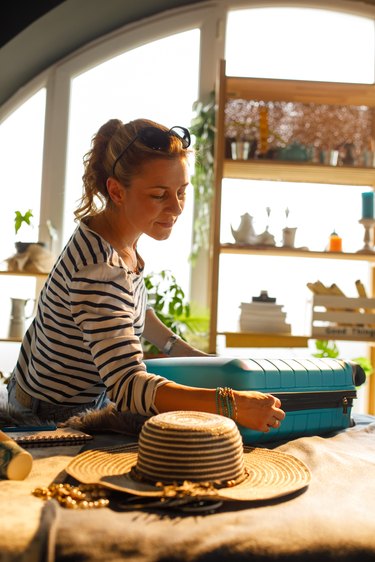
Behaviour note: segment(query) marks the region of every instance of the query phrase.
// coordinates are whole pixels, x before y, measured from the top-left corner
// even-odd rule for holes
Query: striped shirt
[[[146,371],[140,339],[144,325],[147,299],[147,295],[142,274],[129,272],[127,266],[111,245],[81,222],[59,257],[41,292],[36,315],[24,337],[15,371],[18,383],[29,394],[43,401],[67,406],[90,403],[105,391],[109,399],[116,404],[118,409],[148,416],[157,413],[154,403],[156,388],[169,381]]]

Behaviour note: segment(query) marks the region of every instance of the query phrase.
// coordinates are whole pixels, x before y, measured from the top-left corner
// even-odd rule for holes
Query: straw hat
[[[202,412],[177,411],[159,414],[148,419],[142,427],[138,444],[91,450],[82,453],[75,457],[66,469],[67,473],[82,483],[99,484],[108,488],[140,496],[155,497],[178,497],[191,496],[203,499],[238,500],[244,501],[267,500],[284,496],[302,490],[308,486],[311,476],[310,471],[304,463],[292,455],[264,448],[243,447],[241,435],[234,421],[224,416]]]

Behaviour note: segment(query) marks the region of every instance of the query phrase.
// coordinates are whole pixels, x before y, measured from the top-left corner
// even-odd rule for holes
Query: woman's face
[[[184,157],[173,160],[155,159],[144,165],[139,173],[133,179],[130,186],[125,189],[125,194],[121,211],[122,225],[128,235],[133,236],[135,240],[143,233],[157,240],[165,240],[170,236],[173,226],[184,209],[187,185],[189,185],[188,163]]]

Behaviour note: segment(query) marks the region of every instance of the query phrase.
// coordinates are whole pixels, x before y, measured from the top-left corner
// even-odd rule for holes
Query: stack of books
[[[279,305],[274,302],[263,302],[259,300],[256,302],[246,303],[242,302],[240,306],[241,311],[239,320],[240,330],[243,332],[266,333],[291,334],[291,325],[286,322],[286,312],[283,311],[283,305]]]

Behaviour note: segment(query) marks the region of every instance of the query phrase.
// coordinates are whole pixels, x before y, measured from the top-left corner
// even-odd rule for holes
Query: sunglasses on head
[[[184,149],[189,148],[191,141],[189,130],[180,126],[175,126],[168,130],[170,131],[165,131],[153,126],[148,126],[140,130],[137,134],[128,144],[116,159],[112,168],[112,175],[115,176],[115,169],[116,165],[131,145],[138,139],[147,147],[156,150],[164,151],[168,149],[170,145],[170,137],[173,136],[177,137],[181,142]]]

